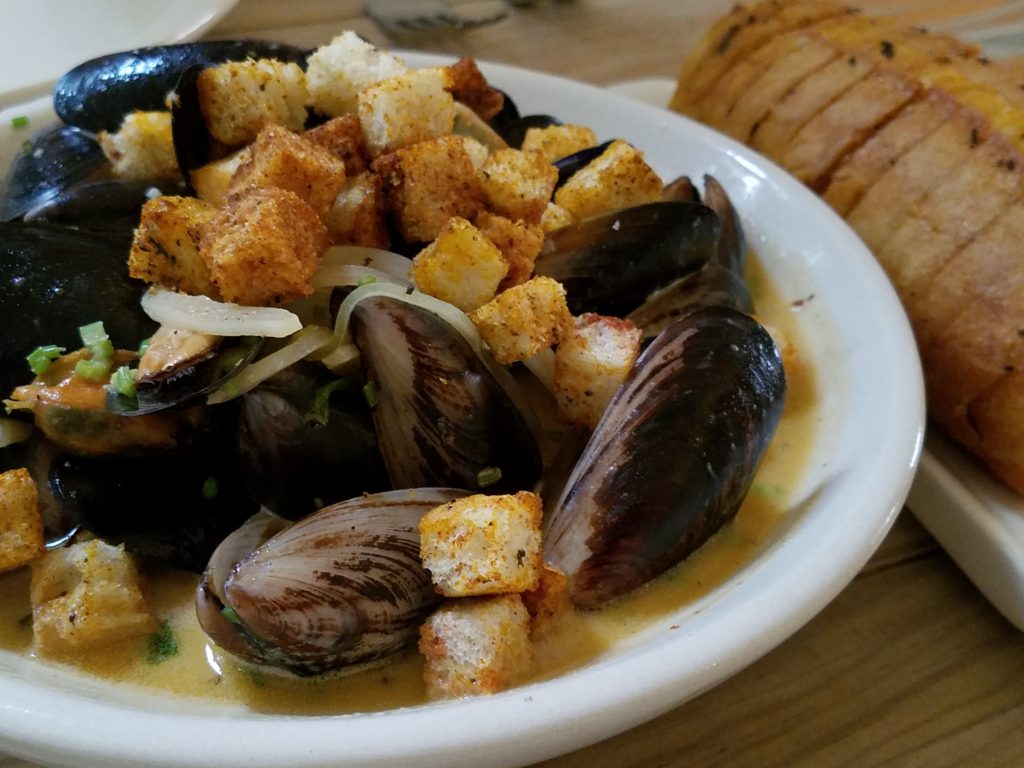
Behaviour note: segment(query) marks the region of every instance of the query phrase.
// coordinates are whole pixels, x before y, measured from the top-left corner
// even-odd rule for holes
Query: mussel
[[[571,476],[548,524],[545,548],[546,558],[569,576],[571,598],[578,607],[594,608],[643,584],[690,554],[735,515],[752,481],[755,470],[781,416],[786,382],[778,350],[769,335],[749,316],[726,307],[701,307],[682,316],[651,343],[611,402]]]
[[[178,191],[174,186],[158,188],[149,182],[135,182],[116,179],[106,179],[80,183],[58,192],[50,199],[24,212],[24,220],[31,223],[45,222],[92,231],[100,231],[123,236],[129,235],[138,224],[140,210],[147,200],[160,193],[172,194]]]
[[[245,551],[277,525],[272,519],[258,518],[225,541],[214,554],[197,590],[197,611],[201,625],[214,642],[240,658],[303,676],[321,674],[349,665],[379,659],[413,643],[421,622],[439,600],[419,559],[419,518],[429,510],[464,494],[452,489],[422,488],[359,497],[320,510],[271,537],[250,553]]]

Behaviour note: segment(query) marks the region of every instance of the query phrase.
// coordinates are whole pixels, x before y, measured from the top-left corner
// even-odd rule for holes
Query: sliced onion
[[[412,261],[405,256],[385,250],[361,246],[345,245],[331,247],[327,250],[321,262],[321,269],[338,265],[353,265],[373,268],[381,271],[391,276],[407,283],[411,282],[411,276]]]
[[[213,405],[225,402],[251,390],[277,373],[305,358],[334,341],[330,330],[319,326],[308,326],[295,335],[285,346],[253,363],[209,396],[206,403]]]
[[[404,288],[409,284],[381,270],[371,267],[349,264],[336,264],[332,265],[321,265],[313,279],[313,289],[329,288],[340,286],[351,286],[358,285],[371,278],[370,282],[385,282],[400,285]]]
[[[33,424],[14,419],[0,418],[0,449],[16,443],[27,440],[33,430]]]
[[[547,348],[539,351],[532,356],[523,360],[523,364],[537,379],[548,391],[554,393],[555,352],[551,349]]]
[[[299,319],[294,313],[284,309],[272,307],[250,307],[213,300],[207,297],[184,294],[157,288],[149,290],[142,298],[141,306],[148,316],[157,322],[175,328],[222,336],[257,336],[283,338],[295,333],[303,327]]]

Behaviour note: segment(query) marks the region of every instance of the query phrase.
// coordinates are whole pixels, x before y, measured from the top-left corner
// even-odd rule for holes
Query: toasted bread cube
[[[543,512],[540,498],[533,493],[520,492],[513,495],[490,496],[481,494],[461,498],[435,508],[422,517],[419,524],[421,539],[420,552],[424,567],[430,572],[437,592],[448,597],[463,597],[520,592],[537,588],[543,564],[540,527]]]
[[[508,265],[497,247],[467,220],[454,216],[435,240],[414,257],[411,274],[416,287],[422,291],[452,304],[466,312],[473,310],[492,299],[496,294],[498,286],[508,271]]]
[[[448,601],[427,619],[420,631],[419,649],[425,660],[424,674],[428,698],[435,700],[496,693],[511,687],[529,674],[533,660],[533,651],[530,639],[530,617],[519,596],[513,594],[500,596]]]
[[[405,240],[411,242],[428,242],[437,237],[452,217],[471,219],[482,209],[482,199],[477,174],[463,140],[456,136],[446,136],[441,138],[419,143],[380,158],[372,165],[381,178],[385,206],[393,215],[400,233]]]
[[[110,163],[114,175],[129,180],[173,180],[179,178],[180,174],[175,154],[171,129],[171,116],[169,111],[135,111],[126,115],[116,133],[101,131],[98,136],[99,143]]]
[[[491,301],[469,315],[499,363],[506,364],[527,359],[541,350],[557,344],[567,329],[572,326],[572,316],[567,307],[564,287],[555,279],[541,276],[503,291]]]
[[[297,64],[268,59],[248,60],[238,62],[228,62],[207,68],[200,73],[197,83],[200,105],[204,118],[212,136],[228,146],[236,146],[253,141],[266,125],[280,125],[294,131],[302,131],[306,119],[309,100],[305,73]]]
[[[545,210],[540,223],[541,228],[545,234],[560,228],[574,223],[576,219],[570,212],[553,202],[549,202]]]
[[[466,105],[484,121],[488,121],[502,111],[505,98],[501,91],[493,88],[480,71],[472,57],[465,57],[448,67],[451,80],[451,90],[456,101]]]
[[[347,175],[354,176],[368,169],[370,159],[360,121],[356,115],[351,114],[332,119],[301,134],[304,139],[325,149],[344,163]]]
[[[586,218],[621,209],[662,200],[663,181],[646,162],[641,152],[623,140],[615,140],[607,150],[573,175],[555,194],[554,201],[577,218]]]
[[[143,599],[140,576],[134,561],[124,550],[123,546],[112,546],[96,539],[48,552],[45,557],[33,566],[30,593],[33,610],[33,633],[36,650],[45,655],[57,655],[85,648],[101,646],[121,639],[153,632],[158,625]]]
[[[367,171],[348,180],[324,218],[331,244],[349,244],[386,249],[389,244],[389,237],[383,215],[379,178],[374,174]]]
[[[532,151],[539,152],[550,163],[585,149],[597,146],[597,137],[593,130],[587,127],[576,125],[565,124],[549,126],[544,128],[528,128],[521,147],[522,151]]]
[[[559,619],[567,614],[571,609],[571,603],[568,592],[568,579],[565,573],[546,562],[543,566],[537,588],[521,593],[522,600],[531,617],[531,637],[537,639],[552,632],[557,626]]]
[[[509,149],[500,149],[491,153],[482,169],[482,188],[487,202],[491,210],[514,220],[521,219],[531,224],[539,224],[556,185],[558,177],[558,170],[538,153]]]
[[[473,166],[477,171],[481,170],[490,154],[490,149],[475,138],[464,136],[462,137],[463,145],[471,160]]]
[[[454,128],[455,112],[454,99],[446,89],[449,84],[449,75],[444,68],[416,70],[369,85],[359,92],[357,111],[371,155],[375,157],[400,148],[450,134]]]
[[[640,351],[641,332],[630,320],[587,313],[576,319],[573,328],[564,336],[555,353],[554,391],[560,416],[569,421],[594,427],[600,419],[611,399],[630,371]]]
[[[161,196],[146,202],[142,207],[139,224],[135,231],[128,259],[129,274],[138,279],[162,285],[177,291],[216,298],[219,294],[211,279],[209,266],[200,254],[199,245],[207,227],[216,215],[216,208],[203,201],[192,197]]]
[[[238,167],[232,179],[230,191],[234,192],[250,187],[276,187],[293,192],[305,201],[320,215],[326,213],[345,184],[346,174],[345,164],[327,150],[280,126],[269,125],[262,129],[250,147],[250,157]]]
[[[532,276],[536,259],[540,252],[544,239],[544,233],[539,227],[520,221],[515,222],[505,217],[485,211],[480,213],[473,222],[487,238],[498,247],[509,266],[509,271],[499,287],[499,291],[525,282]]]
[[[190,180],[199,198],[215,206],[222,206],[229,193],[232,178],[240,166],[247,162],[250,156],[250,147],[247,146],[220,160],[213,161],[190,172]]]
[[[356,111],[358,94],[362,89],[379,81],[407,73],[409,69],[399,58],[364,41],[355,32],[348,30],[337,36],[329,43],[320,47],[308,57],[307,80],[313,106],[323,114],[335,117]]]
[[[327,231],[314,210],[293,192],[273,187],[259,188],[253,187],[230,197],[209,224],[200,245],[200,255],[210,267],[211,280],[225,301],[251,306],[276,305],[312,293],[312,278],[328,245]]]
[[[15,469],[0,474],[0,571],[7,571],[30,563],[44,554],[45,535],[42,517],[39,509],[36,485],[26,469]]]

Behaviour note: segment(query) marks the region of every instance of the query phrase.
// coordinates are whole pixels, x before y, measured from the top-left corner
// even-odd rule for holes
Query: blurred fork
[[[444,0],[365,0],[364,12],[389,35],[436,31],[448,29],[460,30],[497,22],[512,13],[509,5],[501,0],[476,0],[472,2],[460,2],[457,9]]]

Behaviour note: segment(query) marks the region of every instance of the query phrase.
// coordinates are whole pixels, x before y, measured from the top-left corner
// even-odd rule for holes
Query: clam
[[[301,675],[315,675],[390,655],[414,642],[421,622],[439,600],[420,561],[418,521],[427,511],[464,494],[453,489],[423,488],[364,496],[327,507],[281,531],[247,554],[243,551],[269,531],[258,517],[237,536],[229,537],[214,554],[197,590],[197,609],[201,625],[214,642],[243,659]]]
[[[546,559],[569,576],[571,600],[581,608],[594,608],[643,584],[689,555],[736,514],[781,415],[786,383],[778,350],[767,333],[751,317],[727,307],[702,307],[689,312],[667,328],[645,350],[599,422],[548,521],[545,549]]]

